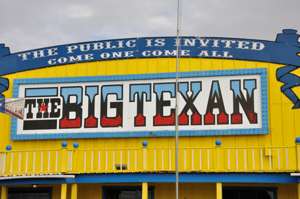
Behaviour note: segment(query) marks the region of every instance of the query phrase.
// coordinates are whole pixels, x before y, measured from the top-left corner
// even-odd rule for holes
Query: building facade
[[[210,199],[214,198],[235,199],[247,198],[256,199],[281,199],[300,198],[299,172],[300,168],[300,47],[299,36],[296,30],[286,29],[272,41],[244,39],[201,37],[180,37],[179,67],[176,73],[176,37],[137,38],[87,42],[62,45],[16,53],[12,53],[4,44],[0,44],[0,109],[4,112],[14,111],[15,118],[5,114],[0,114],[0,168],[1,198],[47,198],[132,199],[138,198],[161,199],[175,197],[175,130],[176,116],[175,105],[178,104],[179,144],[179,164],[180,198],[190,199],[197,198]],[[22,103],[13,103],[12,98],[18,98]],[[22,108],[18,113],[15,109],[21,104]]]

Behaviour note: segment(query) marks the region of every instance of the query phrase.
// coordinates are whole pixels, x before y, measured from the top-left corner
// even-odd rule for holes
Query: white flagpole
[[[176,97],[175,106],[175,150],[175,165],[176,185],[176,199],[179,199],[179,132],[178,113],[178,79],[179,79],[178,75],[180,63],[180,31],[181,25],[180,27],[181,21],[181,10],[180,0],[177,0],[177,16],[176,35],[176,76],[175,85],[176,83],[175,89],[176,89],[175,93]]]

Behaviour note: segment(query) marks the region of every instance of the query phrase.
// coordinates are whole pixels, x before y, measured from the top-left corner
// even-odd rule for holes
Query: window
[[[49,188],[9,188],[8,191],[8,199],[51,199],[51,189]]]
[[[276,188],[264,187],[224,187],[223,190],[223,199],[277,199],[277,192]]]
[[[121,187],[115,186],[113,187],[103,187],[103,199],[141,199],[142,197],[141,187],[135,186],[129,187]],[[150,187],[148,190],[148,198],[150,199],[154,199],[154,193],[153,188]]]

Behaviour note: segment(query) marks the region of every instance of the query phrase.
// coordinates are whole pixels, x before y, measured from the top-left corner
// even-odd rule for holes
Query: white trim
[[[299,177],[300,175],[300,173],[290,173],[290,176]]]
[[[39,178],[37,179],[48,178],[75,178],[75,175],[33,175],[31,176],[14,176],[4,177],[0,177],[0,180],[5,180],[20,179],[35,179]]]

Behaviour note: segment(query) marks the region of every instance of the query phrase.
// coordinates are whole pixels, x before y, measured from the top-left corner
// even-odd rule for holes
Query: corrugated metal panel
[[[291,109],[292,105],[288,99],[281,93],[280,88],[282,84],[276,80],[276,70],[280,65],[256,62],[230,60],[182,58],[180,72],[193,71],[224,70],[258,68],[267,68],[269,92],[269,121],[270,131],[269,135],[245,136],[180,137],[180,153],[181,161],[180,170],[190,172],[194,171],[215,172],[274,172],[293,171],[297,170],[295,137],[299,136],[300,123],[296,121],[300,116],[300,112]],[[9,144],[13,147],[11,152],[2,151],[0,155],[0,169],[1,175],[55,174],[64,172],[77,173],[133,172],[174,171],[174,151],[169,149],[175,146],[173,138],[136,138],[126,139],[122,138],[116,139],[89,139],[67,140],[68,146],[65,152],[61,147],[61,140],[21,141],[11,142],[10,137],[10,117],[0,113],[1,132],[0,149],[4,149]],[[5,93],[7,97],[12,96],[12,83],[15,78],[76,77],[83,76],[119,75],[171,72],[175,72],[175,59],[167,58],[159,58],[155,59],[137,59],[96,62],[68,65],[24,72],[6,76],[11,81],[9,90]],[[118,170],[114,169],[114,164],[127,164],[127,169]],[[150,145],[143,151],[142,143],[146,139]],[[214,142],[218,139],[222,141],[222,145],[217,149]],[[73,149],[72,144],[75,142],[79,143],[79,149]]]

